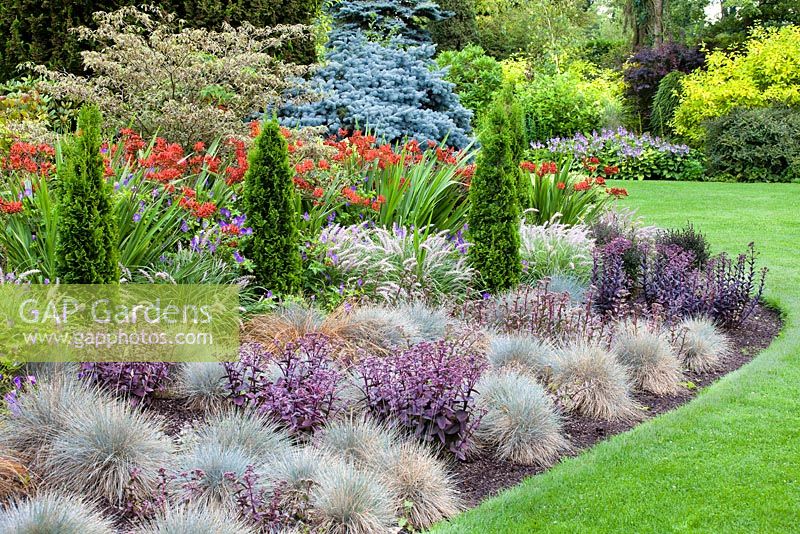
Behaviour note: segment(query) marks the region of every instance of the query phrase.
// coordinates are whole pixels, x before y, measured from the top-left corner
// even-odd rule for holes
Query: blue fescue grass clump
[[[218,362],[185,362],[180,365],[176,374],[176,390],[184,398],[189,408],[199,410],[203,412],[219,408],[224,402],[228,392],[225,386],[224,381],[226,374],[223,365]]]
[[[180,506],[168,507],[146,522],[141,528],[136,531],[137,534],[185,534],[207,532],[217,534],[249,534],[255,531],[229,513],[215,506],[184,505]]]
[[[687,318],[679,325],[678,350],[684,365],[690,370],[696,372],[706,372],[714,369],[719,366],[725,356],[730,353],[731,347],[729,340],[709,318],[705,317]]]
[[[613,345],[613,351],[617,358],[626,368],[634,386],[642,390],[658,395],[669,395],[677,393],[680,389],[680,383],[683,377],[677,355],[666,333],[655,329],[645,324],[637,324],[627,321],[618,325]]]
[[[151,494],[156,488],[159,478],[159,469],[172,461],[173,444],[163,431],[163,421],[156,416],[140,411],[119,400],[109,399],[104,401],[74,407],[66,416],[66,425],[54,438],[43,462],[43,482],[46,486],[62,488],[92,497],[105,499],[114,504],[122,504],[126,498]]]
[[[486,410],[476,431],[476,438],[481,445],[490,449],[498,459],[526,465],[550,465],[565,451],[569,449],[568,443],[563,434],[561,420],[555,411],[554,404],[543,387],[530,377],[514,371],[486,373],[477,386],[479,393],[479,405]]]
[[[489,344],[486,356],[494,369],[511,369],[527,373],[535,377],[546,379],[551,373],[555,349],[550,342],[539,339],[529,334],[521,333],[517,334],[493,334],[489,336]]]
[[[48,492],[42,492],[31,498],[11,501],[0,513],[0,532],[7,534],[111,534],[115,532],[114,525],[107,519],[102,516],[96,506],[73,495]]]

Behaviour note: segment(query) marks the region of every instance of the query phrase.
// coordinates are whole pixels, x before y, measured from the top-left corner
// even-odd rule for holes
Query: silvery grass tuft
[[[116,531],[112,522],[102,516],[96,505],[68,494],[44,492],[23,500],[12,500],[0,513],[0,533],[9,534],[112,534]]]
[[[181,364],[177,372],[176,387],[178,394],[185,398],[187,406],[191,409],[203,411],[207,411],[220,408],[228,395],[228,391],[225,385],[225,378],[226,374],[223,365],[218,362],[186,362]]]
[[[371,471],[360,469],[352,464],[340,459],[331,459],[322,466],[317,477],[317,483],[311,491],[310,502],[314,519],[324,531],[333,534],[372,534],[378,532],[390,532],[397,524],[395,513],[395,497],[385,483]]]
[[[158,417],[132,407],[126,401],[109,399],[73,407],[65,417],[66,424],[55,436],[43,461],[42,473],[44,486],[62,488],[94,498],[103,498],[119,506],[128,496],[139,497],[154,493],[158,481],[159,469],[173,461],[173,446],[163,429],[163,421]]]
[[[542,386],[528,376],[512,371],[486,373],[478,385],[478,405],[486,411],[476,431],[476,440],[484,447],[491,448],[495,456],[501,460],[528,465],[550,465],[564,452],[569,450],[569,445],[563,434],[561,418],[556,414],[553,403]]]
[[[684,364],[689,370],[696,372],[707,372],[718,367],[726,355],[730,354],[731,348],[729,340],[715,325],[712,320],[703,317],[686,319],[678,327],[678,350]]]
[[[552,371],[555,348],[550,342],[538,339],[531,334],[521,333],[517,334],[490,334],[488,350],[486,355],[493,368],[499,370],[516,370],[546,381],[549,377]]]
[[[523,223],[520,228],[520,254],[523,262],[522,281],[526,283],[534,283],[546,277],[558,274],[571,276],[578,280],[585,282],[590,278],[593,263],[592,254],[594,240],[590,235],[588,227],[581,225],[565,225],[557,223],[547,223],[543,225],[531,225]]]
[[[394,226],[391,230],[383,228],[371,228],[366,225],[343,227],[334,225],[324,229],[319,240],[327,245],[326,255],[350,286],[360,287],[368,294],[375,294],[390,303],[416,300],[436,304],[464,298],[473,276],[473,271],[467,262],[463,246],[456,243],[447,232],[436,233],[425,229]]]
[[[641,408],[630,396],[630,380],[624,368],[609,351],[597,344],[583,341],[576,341],[568,344],[556,353],[551,386],[568,410],[594,419],[614,421],[631,421],[641,418]]]
[[[174,507],[168,507],[135,531],[135,534],[186,534],[207,532],[217,534],[255,534],[256,530],[249,527],[234,516],[215,506],[200,506],[191,504]]]
[[[619,362],[624,365],[632,379],[634,387],[658,395],[671,395],[680,391],[680,383],[683,377],[678,357],[665,332],[654,330],[646,324],[636,324],[626,320],[618,325],[612,349]]]

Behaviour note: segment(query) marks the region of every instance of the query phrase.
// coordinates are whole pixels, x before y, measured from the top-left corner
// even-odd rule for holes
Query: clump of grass
[[[136,530],[136,534],[194,534],[198,533],[231,534],[252,534],[256,532],[226,512],[214,506],[205,506],[189,505],[168,508],[149,521],[142,527]]]
[[[219,362],[186,362],[181,365],[178,371],[176,385],[178,394],[185,398],[188,408],[195,410],[207,411],[219,408],[224,402],[229,392],[225,385],[225,369]]]
[[[502,460],[528,465],[550,466],[569,446],[563,435],[561,418],[555,412],[553,403],[541,385],[526,375],[511,371],[499,373],[489,373],[482,378],[477,387],[479,392],[478,403],[485,411],[476,432],[476,438],[480,444],[493,448],[495,456]]]
[[[546,381],[550,375],[552,370],[553,355],[555,350],[550,343],[525,334],[491,334],[489,338],[487,357],[493,368],[498,369],[515,369]]]
[[[229,449],[236,448],[241,450],[256,462],[263,463],[283,454],[291,448],[291,442],[287,433],[279,427],[276,423],[252,410],[228,410],[211,413],[206,420],[206,424],[196,428],[185,437],[185,442],[193,447],[205,447],[218,446],[223,449]]]
[[[6,418],[0,426],[0,443],[23,460],[37,466],[44,455],[50,450],[53,439],[63,431],[75,412],[87,406],[94,406],[101,402],[102,394],[94,387],[70,377],[54,377],[49,380],[40,381],[36,387],[24,392],[19,396],[14,415]]]
[[[715,325],[709,318],[688,318],[679,325],[679,353],[685,366],[693,372],[706,372],[717,368],[725,356],[730,352],[731,348],[729,340]]]
[[[328,458],[325,454],[309,446],[295,447],[270,462],[267,475],[274,484],[283,483],[289,492],[306,492],[315,482],[319,471]]]
[[[338,337],[347,343],[372,352],[384,353],[394,349],[406,347],[421,340],[419,326],[405,313],[397,308],[386,306],[368,305],[355,306],[351,311],[341,311],[331,322]]]
[[[557,273],[549,277],[546,281],[547,291],[555,293],[568,293],[571,303],[578,304],[585,302],[588,286],[587,284],[572,276]]]
[[[677,393],[680,389],[680,383],[683,379],[678,357],[664,332],[653,331],[645,325],[638,325],[628,322],[624,322],[619,325],[614,339],[613,350],[618,359],[626,368],[633,382],[634,387],[658,395],[669,395]]]
[[[429,449],[419,443],[405,440],[387,449],[373,461],[373,469],[382,476],[395,499],[398,514],[403,517],[416,529],[426,529],[436,522],[455,515],[463,508],[454,483],[445,466]]]
[[[554,367],[551,385],[568,410],[596,419],[614,421],[624,421],[635,420],[640,417],[640,406],[630,397],[630,383],[624,367],[618,362],[610,352],[596,344],[580,341],[569,344],[557,352]]]
[[[244,325],[243,341],[259,343],[266,347],[270,348],[276,345],[282,346],[312,333],[320,332],[325,321],[325,314],[319,309],[292,302],[284,305],[274,312],[254,317]]]
[[[27,494],[31,481],[31,476],[27,468],[21,463],[15,459],[7,452],[0,452],[0,500],[7,500],[12,497]]]
[[[0,531],[4,534],[111,534],[115,531],[112,524],[100,514],[96,506],[74,496],[47,492],[43,492],[31,498],[23,500],[14,500],[4,509],[0,513]]]
[[[360,469],[355,465],[342,460],[326,462],[319,471],[316,484],[311,491],[310,501],[315,519],[322,531],[332,534],[368,534],[391,531],[396,524],[395,509],[395,497],[380,477],[369,471]]]
[[[231,473],[239,480],[249,467],[258,465],[258,461],[239,447],[226,447],[214,442],[206,443],[197,442],[182,452],[177,459],[178,473],[201,474],[190,486],[180,477],[173,482],[173,491],[180,501],[191,501],[202,506],[221,506],[228,511],[235,509],[237,486],[236,481],[225,475]],[[262,474],[259,470],[258,475]]]
[[[113,504],[121,504],[127,495],[141,496],[154,493],[156,487],[160,468],[171,463],[172,443],[163,431],[162,420],[152,415],[133,408],[126,402],[108,399],[103,401],[73,407],[67,418],[67,424],[52,441],[51,449],[44,459],[42,472],[44,483],[49,486],[62,488],[94,498],[105,498]]]
[[[400,306],[399,312],[405,315],[417,333],[416,339],[411,340],[415,343],[425,341],[436,341],[445,338],[450,320],[449,316],[444,309],[431,307],[419,302],[407,303]]]
[[[319,437],[317,445],[320,449],[329,454],[351,462],[360,462],[367,465],[372,464],[379,456],[392,447],[398,437],[393,430],[368,418],[364,419],[358,419],[352,417],[348,419],[332,421],[325,428]]]

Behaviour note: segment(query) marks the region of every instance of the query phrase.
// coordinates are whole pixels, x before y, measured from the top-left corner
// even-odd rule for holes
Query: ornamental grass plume
[[[563,434],[561,418],[557,414],[553,403],[542,386],[530,377],[515,371],[488,372],[478,384],[478,403],[485,412],[476,431],[476,439],[481,446],[489,448],[498,459],[526,465],[550,465],[564,452],[570,448]]]
[[[630,392],[630,380],[623,366],[617,362],[613,355],[598,344],[578,340],[567,345],[556,353],[551,386],[567,410],[595,419],[613,421],[633,421],[641,418],[641,408],[632,398]]]
[[[677,353],[673,348],[665,332],[655,331],[647,325],[625,321],[618,325],[612,349],[619,362],[623,364],[632,380],[633,386],[639,389],[658,395],[672,395],[681,390],[680,383],[683,378]]]

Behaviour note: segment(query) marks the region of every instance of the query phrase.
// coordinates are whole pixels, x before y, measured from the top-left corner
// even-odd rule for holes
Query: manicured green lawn
[[[782,336],[752,362],[703,391],[695,401],[617,436],[571,459],[435,529],[439,532],[466,533],[567,532],[574,533],[617,532],[633,533],[650,532],[776,533],[800,532],[800,185],[649,182],[624,184],[632,194],[626,203],[638,209],[648,222],[662,226],[679,226],[689,220],[706,233],[716,250],[742,251],[750,241],[755,241],[763,263],[770,267],[767,296],[785,311],[788,319]]]

